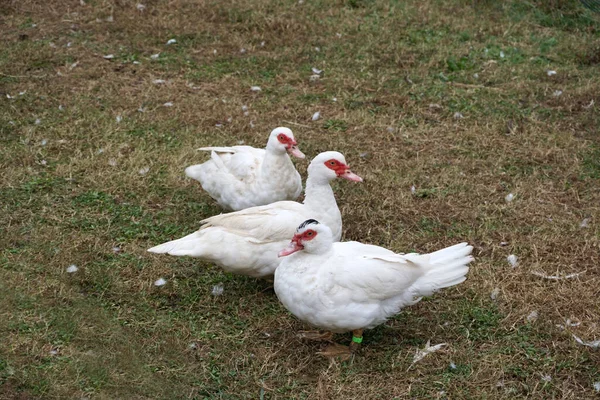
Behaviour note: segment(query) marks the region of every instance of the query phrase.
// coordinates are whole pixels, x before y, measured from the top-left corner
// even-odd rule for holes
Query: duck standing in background
[[[270,204],[277,201],[288,200],[296,200],[302,191],[302,183],[300,175],[294,166],[289,155],[302,159],[306,156],[299,150],[291,129],[279,126],[272,131],[265,149],[259,149],[249,146],[215,147],[205,147],[197,150],[211,151],[211,159],[201,164],[189,166],[184,172],[187,176],[200,182],[202,188],[226,210],[240,210],[251,207]]]

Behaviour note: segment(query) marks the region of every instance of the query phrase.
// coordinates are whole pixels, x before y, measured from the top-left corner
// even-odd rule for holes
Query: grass
[[[40,2],[32,0],[2,4],[0,66],[0,282],[0,399],[120,398],[194,399],[280,398],[559,399],[593,398],[600,374],[598,350],[576,344],[571,333],[588,340],[599,339],[598,268],[600,177],[599,103],[600,19],[575,1],[304,1],[148,1],[141,12],[133,1]],[[203,145],[247,144],[262,147],[272,127],[290,125],[308,157],[328,149],[342,151],[364,184],[334,183],[344,220],[344,238],[377,244],[398,251],[429,252],[462,240],[474,244],[476,258],[466,283],[427,299],[366,334],[363,348],[352,362],[331,364],[315,355],[320,346],[299,341],[294,333],[305,327],[282,308],[267,283],[231,275],[193,259],[152,256],[145,249],[196,229],[200,220],[221,211],[210,198],[182,175],[186,166],[204,159],[194,149]],[[414,353],[429,341],[449,344],[410,368]],[[574,279],[550,281],[530,273],[537,271],[550,275],[585,272]],[[320,80],[310,80],[312,66],[324,71]],[[511,253],[520,258],[514,270],[505,259]],[[225,286],[222,297],[210,294],[217,283]],[[161,288],[152,285],[161,276],[169,282]],[[582,324],[560,329],[568,318]],[[65,273],[72,263],[80,268],[76,274]],[[509,192],[516,196],[509,204],[504,199]],[[322,119],[310,121],[317,110]],[[305,175],[306,162],[297,167]]]

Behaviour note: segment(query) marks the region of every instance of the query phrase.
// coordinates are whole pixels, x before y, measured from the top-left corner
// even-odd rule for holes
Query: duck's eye
[[[308,231],[310,232],[307,232],[307,236],[313,236],[313,232],[312,231]]]
[[[279,140],[282,141],[283,141],[287,138],[282,134],[279,135]]]
[[[336,164],[336,162],[334,161],[330,161],[330,165],[335,166]]]

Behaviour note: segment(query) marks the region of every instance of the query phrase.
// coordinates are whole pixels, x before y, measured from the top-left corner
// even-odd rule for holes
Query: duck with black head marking
[[[464,242],[429,254],[398,254],[381,247],[357,242],[335,242],[330,228],[314,219],[308,219],[300,224],[288,245],[278,253],[283,260],[275,272],[274,289],[279,299],[286,308],[299,319],[315,327],[334,333],[353,332],[351,346],[332,345],[320,353],[327,356],[338,356],[347,357],[358,348],[362,341],[364,329],[370,329],[385,322],[388,318],[400,312],[402,308],[416,303],[424,296],[428,296],[440,289],[456,285],[464,281],[469,269],[468,265],[473,259],[471,253],[473,248]],[[331,335],[323,334],[322,338],[331,338]]]

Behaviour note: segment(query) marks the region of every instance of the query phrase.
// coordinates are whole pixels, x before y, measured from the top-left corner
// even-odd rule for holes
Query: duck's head
[[[302,159],[306,157],[298,148],[297,143],[291,130],[291,129],[284,127],[278,127],[273,130],[270,135],[267,145],[267,150],[279,153],[287,152],[289,154],[293,156]]]
[[[356,182],[362,182],[362,178],[351,171],[349,166],[346,162],[345,158],[341,153],[334,151],[328,151],[319,154],[312,160],[308,168],[308,175],[316,179],[321,178],[330,181],[338,177],[344,178]]]
[[[303,222],[297,229],[289,245],[278,253],[278,257],[284,257],[299,251],[303,251],[314,254],[322,254],[329,250],[333,243],[333,239],[332,232],[329,227],[313,219],[310,219]]]

